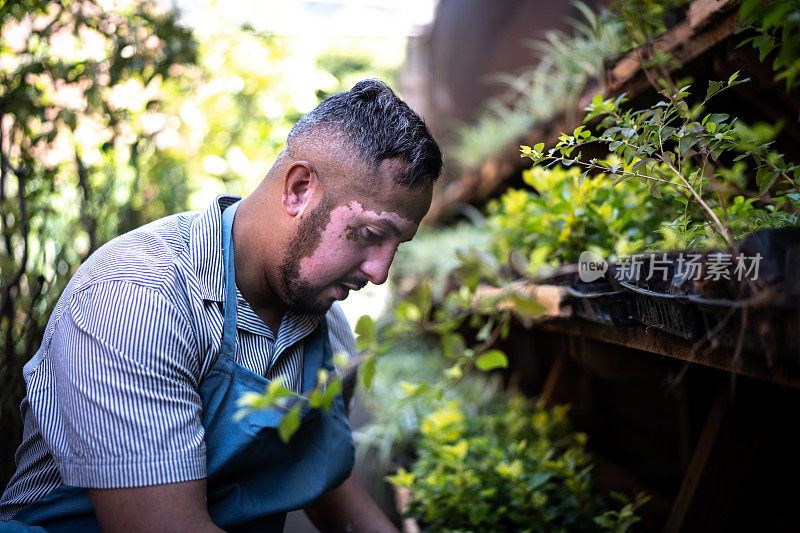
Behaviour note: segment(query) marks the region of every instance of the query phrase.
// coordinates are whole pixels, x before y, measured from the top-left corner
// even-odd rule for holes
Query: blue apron
[[[238,201],[223,211],[223,254],[226,280],[223,334],[219,357],[200,386],[207,451],[207,497],[209,513],[214,523],[224,529],[234,531],[282,531],[287,511],[305,507],[327,491],[341,484],[349,475],[353,467],[354,447],[341,393],[329,412],[303,407],[300,427],[287,446],[280,440],[277,430],[283,411],[275,409],[254,412],[234,423],[234,417],[239,408],[237,402],[244,392],[263,393],[270,381],[235,362],[236,346],[236,293],[231,232]],[[18,512],[10,523],[0,523],[0,530],[25,532],[40,531],[39,525],[49,532],[79,532],[100,531],[87,489],[61,485],[42,499],[30,504]],[[305,341],[302,391],[314,387],[320,367],[334,372],[326,322],[321,318],[319,327]],[[298,401],[298,394],[290,401]]]

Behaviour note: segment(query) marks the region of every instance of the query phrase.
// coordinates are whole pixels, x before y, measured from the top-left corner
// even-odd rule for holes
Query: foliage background
[[[190,28],[170,3],[159,0],[21,0],[4,3],[0,9],[0,253],[0,485],[4,487],[14,470],[13,453],[20,441],[22,429],[18,408],[24,393],[22,366],[38,349],[49,314],[69,278],[80,263],[107,240],[150,221],[180,211],[203,208],[219,193],[247,194],[266,173],[294,121],[326,95],[348,88],[357,78],[380,77],[392,83],[395,69],[402,58],[402,41],[337,39],[319,39],[314,50],[298,53],[300,38],[268,34],[249,25]],[[222,3],[210,2],[210,8],[223,9]],[[302,62],[304,70],[298,75],[297,65]]]

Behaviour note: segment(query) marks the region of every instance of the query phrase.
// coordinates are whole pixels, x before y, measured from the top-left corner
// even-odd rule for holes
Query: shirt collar
[[[240,199],[240,197],[231,195],[220,195],[199,215],[192,225],[190,237],[190,247],[193,266],[196,273],[202,298],[207,301],[224,302],[224,268],[222,254],[222,211]],[[268,337],[275,342],[275,337],[268,327],[255,313],[237,291],[237,328]],[[303,337],[316,328],[321,315],[302,315],[290,310],[283,316],[279,334],[281,338],[285,337],[298,340],[297,332],[285,336],[283,331],[299,329]],[[292,325],[287,329],[283,325]]]
[[[191,258],[199,283],[201,295],[204,300],[213,301],[222,303],[224,299],[224,268],[222,258],[222,210],[241,198],[230,195],[220,195],[197,217],[191,227],[190,242]]]

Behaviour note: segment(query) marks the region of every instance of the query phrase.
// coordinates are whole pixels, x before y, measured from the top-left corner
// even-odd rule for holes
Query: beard
[[[321,293],[331,285],[316,285],[300,279],[300,263],[303,258],[311,257],[321,241],[322,234],[330,219],[331,212],[335,206],[330,202],[323,198],[317,206],[302,220],[292,241],[292,245],[286,253],[279,269],[281,287],[284,295],[283,301],[289,309],[301,314],[325,314],[334,301],[320,301]]]

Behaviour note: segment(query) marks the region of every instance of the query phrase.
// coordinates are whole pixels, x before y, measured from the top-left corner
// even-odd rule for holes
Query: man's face
[[[373,186],[373,192],[355,192],[332,202],[329,194],[302,220],[280,267],[281,283],[285,302],[289,308],[304,314],[320,314],[326,312],[335,300],[344,300],[350,291],[362,288],[369,282],[380,284],[386,280],[389,268],[400,243],[410,240],[415,235],[420,221],[430,205],[431,187],[409,188],[395,182],[389,170],[382,168],[381,187]]]

